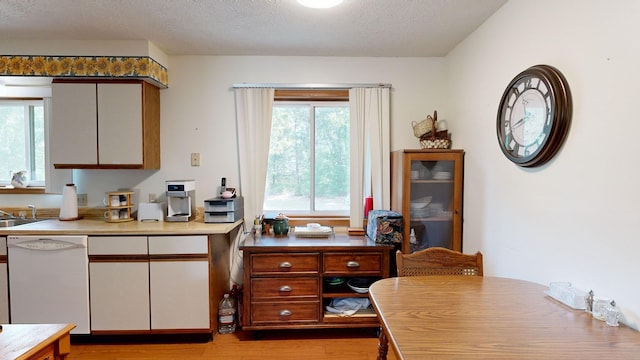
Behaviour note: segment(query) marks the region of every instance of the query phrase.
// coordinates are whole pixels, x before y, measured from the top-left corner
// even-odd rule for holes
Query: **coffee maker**
[[[187,222],[195,219],[196,212],[195,199],[195,180],[171,180],[166,182],[167,210],[167,216],[165,217],[165,221],[172,222]]]

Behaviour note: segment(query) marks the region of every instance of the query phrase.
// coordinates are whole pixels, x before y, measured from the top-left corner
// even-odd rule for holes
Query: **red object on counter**
[[[373,211],[373,197],[369,196],[367,196],[366,198],[365,196],[364,211],[364,218],[368,218],[369,213],[372,209]]]

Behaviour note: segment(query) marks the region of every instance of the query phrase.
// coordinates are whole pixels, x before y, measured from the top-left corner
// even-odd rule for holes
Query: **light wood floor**
[[[149,341],[142,343],[128,342],[124,343],[75,341],[72,337],[71,353],[67,360],[159,360],[178,359],[182,360],[205,359],[259,360],[266,359],[291,360],[312,360],[329,359],[352,360],[375,360],[377,356],[377,348],[378,342],[375,330],[371,329],[326,329],[324,330],[264,331],[258,333],[242,331],[226,335],[215,334],[213,341],[206,342],[166,343],[153,343]],[[395,360],[391,350],[387,359]]]

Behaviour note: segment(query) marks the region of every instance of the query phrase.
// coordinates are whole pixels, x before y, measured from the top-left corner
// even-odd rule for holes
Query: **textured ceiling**
[[[444,56],[508,0],[345,0],[341,6],[331,9],[315,10],[302,7],[292,0],[24,0],[0,0],[0,40],[150,40],[168,55],[268,55],[285,56],[420,57]]]

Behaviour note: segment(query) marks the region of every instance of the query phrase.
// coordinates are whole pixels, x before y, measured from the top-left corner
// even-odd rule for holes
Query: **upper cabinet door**
[[[158,88],[148,83],[138,80],[120,81],[112,80],[88,81],[56,79],[53,84],[52,98],[53,110],[50,130],[51,158],[56,169],[160,169],[160,96]]]
[[[143,164],[143,127],[142,84],[126,84],[98,83],[97,88],[97,95],[98,117],[97,121],[98,135],[98,162],[102,165],[133,164]]]
[[[96,112],[97,104],[95,83],[80,84],[52,83],[52,114],[50,130],[51,152],[51,160],[54,165],[61,164],[97,164],[97,131]]]

